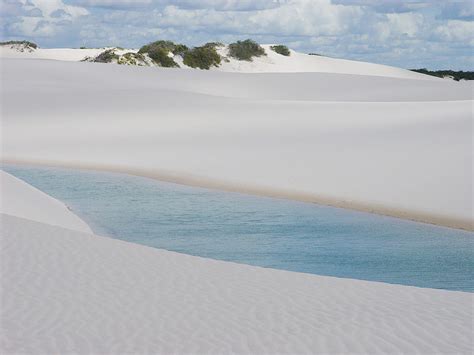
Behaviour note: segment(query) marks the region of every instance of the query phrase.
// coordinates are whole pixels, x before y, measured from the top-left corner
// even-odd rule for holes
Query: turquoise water
[[[467,232],[365,213],[305,203],[190,187],[121,174],[47,168],[8,166],[3,168],[7,171],[66,203],[76,213],[89,223],[96,233],[132,242],[194,255],[266,267],[309,273],[450,290],[474,291],[474,234]]]

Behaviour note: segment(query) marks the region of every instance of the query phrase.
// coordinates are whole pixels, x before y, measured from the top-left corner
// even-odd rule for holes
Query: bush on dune
[[[119,57],[115,52],[114,53],[115,49],[108,49],[101,53],[96,57],[92,60],[93,62],[104,63],[110,63],[114,61],[119,59]]]
[[[266,55],[264,48],[254,41],[249,39],[242,41],[238,41],[229,45],[229,56],[230,56],[239,60],[252,61],[252,58],[261,56]]]
[[[145,58],[143,54],[131,52],[127,52],[118,59],[118,64],[125,65],[136,65],[141,66],[146,64]]]
[[[139,53],[142,53],[149,52],[151,49],[160,48],[167,50],[167,51],[172,53],[175,55],[182,55],[189,49],[186,45],[178,43],[175,43],[171,41],[167,40],[160,40],[153,42],[146,45],[140,48]]]
[[[175,62],[173,58],[169,56],[169,51],[163,48],[152,48],[148,53],[148,55],[154,62],[160,66],[165,67],[179,67],[179,65]]]
[[[270,47],[273,51],[281,55],[286,56],[290,56],[290,51],[287,46],[283,45],[275,45]]]
[[[211,48],[223,47],[224,45],[223,43],[219,42],[209,42],[205,44],[204,47],[213,47]]]
[[[175,55],[179,55],[183,57],[185,54],[189,49],[186,45],[182,44],[176,44],[174,48],[171,52]]]
[[[221,58],[216,49],[217,43],[208,43],[200,47],[195,47],[185,53],[183,59],[183,63],[188,66],[194,68],[206,69],[207,71],[212,66],[218,67],[221,62]]]
[[[32,42],[24,40],[10,40],[12,41],[0,42],[1,47],[2,46],[9,45],[19,45],[23,46],[27,48],[36,49],[38,48],[38,45]]]
[[[158,65],[164,67],[180,67],[169,54],[178,55],[184,56],[187,51],[189,50],[187,46],[183,44],[177,44],[171,41],[165,40],[159,40],[148,44],[141,47],[138,53],[141,54],[146,54]]]
[[[176,46],[174,42],[165,40],[157,40],[159,41],[152,42],[141,47],[138,53],[147,53],[154,49],[159,48],[163,49],[169,52],[173,52],[172,51],[175,47]]]

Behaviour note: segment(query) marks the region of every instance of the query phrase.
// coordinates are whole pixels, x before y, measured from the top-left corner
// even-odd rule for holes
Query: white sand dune
[[[88,233],[93,233],[88,225],[69,210],[66,205],[28,184],[1,170],[0,171],[0,189],[1,193],[0,206],[0,213],[25,218],[31,220]]]
[[[36,60],[2,59],[2,90],[3,160],[105,169],[144,175],[177,182],[304,200],[375,212],[460,228],[472,229],[472,84],[438,80],[433,81],[327,73],[268,73],[256,74],[209,72],[193,70],[128,67],[113,65]]]
[[[13,47],[7,46],[0,46],[0,58],[23,59],[42,59],[62,61],[80,61],[87,57],[95,57],[106,50],[115,48],[116,47],[93,48],[87,48],[83,49],[77,48],[39,48],[32,51],[20,51]],[[117,49],[117,53],[121,55],[127,52],[137,52],[137,49]]]
[[[470,354],[472,350],[472,294],[317,276],[255,267],[188,256],[79,232],[7,215],[1,215],[1,308],[0,353],[5,354],[153,354],[304,354],[309,353],[352,354]]]
[[[218,68],[212,66],[211,70],[230,72],[253,73],[261,73],[278,72],[282,73],[309,72],[333,73],[376,76],[437,81],[441,79],[399,68],[371,63],[304,54],[291,50],[291,55],[287,57],[279,54],[270,49],[270,45],[262,45],[267,55],[259,57],[254,57],[252,61],[241,61],[228,56],[228,46],[220,47],[218,51],[225,59]],[[31,52],[27,51],[21,52],[14,48],[6,46],[0,46],[0,57],[14,59],[43,59],[63,61],[80,61],[87,57],[95,57],[105,50],[115,47],[86,49],[60,48],[43,49],[39,48]],[[138,49],[115,49],[116,54],[122,55],[128,52],[136,53]],[[183,59],[179,56],[174,56],[175,61],[183,68],[191,69],[183,64]]]
[[[215,69],[223,71],[251,73],[276,72],[285,72],[289,73],[302,72],[317,72],[377,76],[410,79],[435,80],[439,79],[407,70],[399,68],[371,63],[327,57],[318,55],[310,55],[290,50],[290,56],[284,56],[277,53],[270,49],[271,45],[261,45],[265,50],[266,56],[254,57],[252,61],[241,61],[228,57],[228,61],[223,61],[220,67]],[[224,56],[228,56],[227,46],[219,50],[220,54]]]

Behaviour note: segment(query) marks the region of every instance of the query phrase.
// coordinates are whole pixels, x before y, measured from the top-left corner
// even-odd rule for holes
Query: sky
[[[34,42],[43,48],[84,46],[88,47],[119,46],[129,48],[137,48],[149,42],[160,39],[167,39],[193,46],[212,41],[228,43],[250,37],[260,43],[271,43],[284,44],[295,50],[307,53],[313,52],[335,57],[367,61],[407,68],[474,70],[474,0],[0,0],[0,40],[26,39]]]

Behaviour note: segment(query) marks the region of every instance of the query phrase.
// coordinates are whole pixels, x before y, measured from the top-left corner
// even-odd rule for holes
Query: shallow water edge
[[[249,186],[216,180],[200,176],[167,171],[132,168],[123,166],[98,164],[81,162],[70,162],[47,160],[38,160],[7,158],[2,160],[2,165],[36,166],[41,167],[62,168],[80,170],[88,170],[126,174],[141,177],[150,178],[159,181],[173,183],[188,186],[204,188],[230,192],[234,192],[258,196],[297,201],[369,213],[397,218],[405,220],[462,230],[474,231],[474,224],[472,220],[467,220],[454,218],[433,214],[422,213],[417,211],[396,209],[376,204],[369,204],[361,202],[336,199],[330,197],[279,189],[271,189],[259,186]]]

